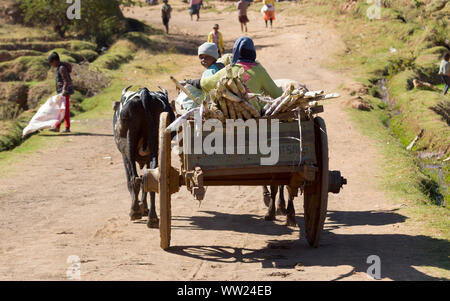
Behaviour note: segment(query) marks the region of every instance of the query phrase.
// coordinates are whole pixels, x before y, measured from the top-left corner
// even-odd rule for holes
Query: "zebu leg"
[[[295,213],[294,202],[293,204],[294,197],[289,188],[288,189],[288,194],[289,196],[288,201],[288,205],[286,214],[287,218],[285,226],[297,226],[297,224],[295,218]]]
[[[264,205],[265,203],[266,207],[269,207],[270,201],[270,192],[268,190],[267,186],[263,186],[263,195]]]
[[[143,216],[147,216],[149,213],[148,205],[147,201],[147,197],[148,193],[144,191],[144,187],[142,185],[141,190],[141,196],[140,207],[142,215]]]
[[[131,188],[132,204],[131,203],[130,216],[131,220],[138,220],[142,218],[142,214],[141,209],[139,202],[139,194],[142,185],[142,181],[140,177],[138,177],[136,166],[135,152],[137,149],[137,139],[132,131],[129,130],[127,136],[127,156],[129,159],[129,167]]]
[[[150,228],[158,228],[159,226],[159,220],[156,212],[155,201],[155,194],[154,192],[150,192],[150,209],[148,213],[148,221],[147,226]],[[155,157],[151,159],[150,166],[152,169],[157,167],[157,161],[156,157]]]
[[[276,208],[275,207],[275,201],[278,189],[278,186],[274,185],[271,185],[270,190],[271,188],[271,193],[270,202],[269,206],[268,211],[265,216],[265,220],[268,221],[274,221],[275,219]]]
[[[143,216],[148,216],[149,212],[148,208],[147,197],[148,193],[146,191],[145,193],[144,187],[142,182],[141,191],[141,197],[140,202],[139,202],[142,215]],[[146,167],[149,168],[149,166],[150,165],[146,164]]]
[[[276,210],[277,215],[286,215],[286,205],[284,195],[284,185],[280,185],[282,186],[279,186],[279,197],[277,205],[277,212]]]

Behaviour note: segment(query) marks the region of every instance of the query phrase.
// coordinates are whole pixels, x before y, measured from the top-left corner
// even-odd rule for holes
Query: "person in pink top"
[[[197,20],[198,22],[200,17],[199,14],[201,4],[201,0],[190,0],[190,6],[189,11],[191,19],[192,21],[192,16],[195,15],[197,15]]]

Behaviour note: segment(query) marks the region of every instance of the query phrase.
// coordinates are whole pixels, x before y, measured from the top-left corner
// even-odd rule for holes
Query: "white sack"
[[[294,84],[294,89],[304,88],[307,89],[305,85],[297,81],[289,79],[277,79],[273,81],[276,83],[275,84],[279,87],[284,91],[290,88],[291,83]]]
[[[49,98],[46,103],[42,105],[26,127],[24,128],[22,136],[23,137],[28,134],[42,129],[49,128],[55,128],[57,124],[61,122],[64,116],[65,108],[65,98],[60,94],[58,94]]]

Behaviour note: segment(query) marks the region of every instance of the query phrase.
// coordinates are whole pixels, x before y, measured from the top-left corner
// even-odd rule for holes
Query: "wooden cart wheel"
[[[163,112],[160,116],[159,137],[159,173],[160,177],[159,182],[159,191],[160,213],[160,245],[162,249],[168,249],[170,245],[171,231],[171,196],[169,186],[169,181],[171,162],[171,136],[164,131],[170,124],[169,114],[167,112]]]
[[[323,119],[319,117],[314,118],[315,140],[315,148],[318,170],[315,182],[306,183],[304,195],[304,216],[306,236],[309,244],[313,247],[317,247],[319,243],[320,237],[323,230],[327,210],[328,194],[329,172],[328,143],[325,123]]]

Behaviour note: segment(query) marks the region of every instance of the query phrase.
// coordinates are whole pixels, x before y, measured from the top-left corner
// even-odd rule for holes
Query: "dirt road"
[[[0,279],[19,280],[65,280],[68,256],[75,255],[81,259],[81,280],[367,280],[367,257],[374,254],[381,258],[381,278],[395,280],[423,280],[436,279],[423,268],[439,266],[434,260],[424,255],[418,246],[437,243],[431,238],[420,235],[415,230],[404,226],[406,217],[396,212],[396,207],[376,185],[376,180],[382,176],[377,169],[378,156],[372,142],[358,132],[343,109],[347,96],[326,105],[323,116],[327,122],[330,150],[330,168],[342,170],[349,183],[340,195],[329,195],[329,210],[320,247],[314,250],[308,246],[303,231],[302,197],[295,200],[298,228],[283,227],[284,217],[279,215],[276,222],[264,222],[265,209],[259,187],[208,188],[205,202],[200,206],[183,187],[172,199],[173,220],[172,247],[167,253],[159,248],[159,230],[146,228],[146,220],[130,222],[128,216],[130,198],[127,190],[121,157],[114,145],[110,120],[87,121],[90,132],[48,137],[65,140],[60,146],[25,157],[15,174],[0,178]],[[352,85],[351,81],[325,67],[331,64],[329,56],[345,48],[337,32],[325,24],[315,23],[309,19],[279,17],[272,31],[265,29],[259,13],[251,12],[248,35],[254,39],[259,60],[274,78],[292,78],[303,82],[313,89],[340,91],[340,87]],[[215,23],[220,23],[228,51],[240,33],[236,13],[203,14],[200,22],[191,22],[186,11],[174,10],[171,23],[173,31],[203,38]],[[158,7],[137,9],[126,13],[161,27]]]

